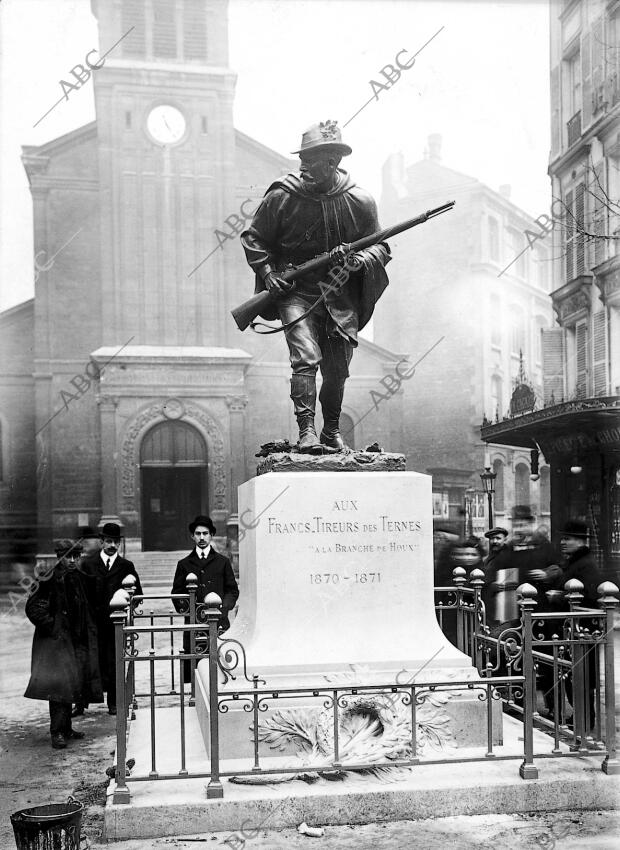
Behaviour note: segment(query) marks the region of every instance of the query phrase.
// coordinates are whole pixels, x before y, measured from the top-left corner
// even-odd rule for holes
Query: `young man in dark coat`
[[[31,677],[25,693],[26,698],[47,700],[49,704],[51,742],[54,749],[66,749],[68,739],[81,739],[85,734],[72,729],[71,710],[73,702],[103,702],[103,697],[99,668],[95,614],[93,603],[93,579],[81,573],[78,567],[81,545],[67,539],[58,541],[55,547],[58,560],[51,573],[40,577],[35,590],[26,602],[26,615],[36,627],[33,639]]]
[[[222,600],[219,632],[225,631],[231,626],[227,615],[234,607],[240,594],[230,561],[212,548],[211,541],[217,530],[209,516],[199,515],[187,526],[195,545],[191,553],[177,563],[171,594],[187,594],[187,576],[191,573],[196,575],[198,584],[196,598],[197,604],[203,603],[206,595],[214,591]],[[172,600],[178,613],[186,613],[186,607],[183,600]],[[191,664],[185,663],[184,681],[191,681]],[[190,653],[190,644],[189,635],[185,632],[183,641],[184,651]]]
[[[121,530],[118,524],[109,522],[103,525],[100,534],[101,550],[83,561],[82,570],[95,579],[97,598],[97,616],[99,636],[99,651],[104,690],[107,692],[107,702],[109,713],[115,715],[117,711],[116,700],[115,656],[115,641],[114,628],[110,616],[110,602],[116,591],[122,588],[122,582],[128,576],[133,576],[136,581],[136,594],[141,596],[142,590],[139,578],[133,563],[118,554],[121,540]]]

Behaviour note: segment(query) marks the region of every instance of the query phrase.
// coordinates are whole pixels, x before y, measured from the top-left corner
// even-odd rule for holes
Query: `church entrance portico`
[[[187,519],[197,513],[206,513],[208,509],[207,452],[205,441],[194,426],[180,421],[165,421],[151,428],[144,437],[140,449],[142,551],[169,551],[183,549],[187,543]]]
[[[100,383],[98,396],[101,443],[101,498],[103,518],[122,522],[129,551],[173,551],[187,547],[187,523],[197,514],[203,512],[211,515],[220,535],[224,535],[229,516],[236,511],[236,487],[245,474],[245,412],[244,373],[252,356],[240,350],[191,347],[128,346],[110,362],[113,351],[103,347],[90,355],[97,365],[108,361]]]

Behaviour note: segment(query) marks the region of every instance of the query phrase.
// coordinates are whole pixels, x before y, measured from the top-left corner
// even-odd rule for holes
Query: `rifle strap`
[[[291,321],[278,327],[274,327],[263,322],[250,322],[250,328],[256,333],[262,335],[268,335],[280,332],[285,332],[308,317],[319,305],[325,298],[326,293],[322,293],[309,307],[302,315]],[[258,326],[268,329],[263,331],[257,330]]]

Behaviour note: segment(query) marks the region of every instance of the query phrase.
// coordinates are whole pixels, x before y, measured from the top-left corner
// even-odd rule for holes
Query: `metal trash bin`
[[[10,819],[13,827],[17,850],[80,850],[80,838],[82,813],[84,808],[83,804],[75,800],[71,800],[65,803],[47,804],[24,809],[10,815]]]

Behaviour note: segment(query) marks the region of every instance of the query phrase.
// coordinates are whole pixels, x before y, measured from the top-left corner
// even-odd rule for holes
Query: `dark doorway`
[[[142,551],[168,551],[188,548],[187,524],[197,513],[208,513],[207,482],[207,463],[206,446],[200,434],[190,425],[177,421],[161,423],[147,433],[141,445]]]

